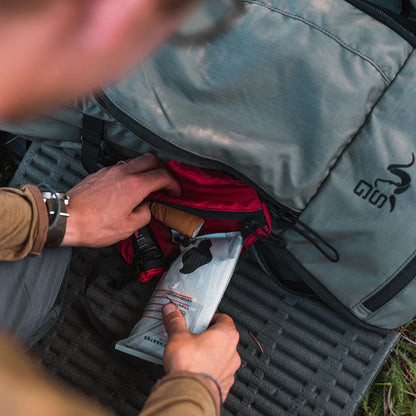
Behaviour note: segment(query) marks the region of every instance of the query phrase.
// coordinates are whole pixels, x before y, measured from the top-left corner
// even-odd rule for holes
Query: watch
[[[66,222],[69,215],[67,212],[67,208],[70,198],[69,196],[63,193],[42,192],[43,199],[47,208],[48,212],[49,225],[45,247],[58,247],[61,243],[64,237],[66,228]],[[58,211],[58,207],[57,198],[58,198],[60,202]]]

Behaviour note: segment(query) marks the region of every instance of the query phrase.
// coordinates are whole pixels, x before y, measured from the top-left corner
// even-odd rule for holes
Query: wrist
[[[223,402],[223,396],[220,384],[219,383],[215,378],[210,375],[206,373],[199,373],[206,379],[208,383],[211,387],[211,389],[213,389],[218,393],[221,405]]]

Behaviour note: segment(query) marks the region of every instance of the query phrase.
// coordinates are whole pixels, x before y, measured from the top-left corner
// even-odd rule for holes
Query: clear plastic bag
[[[206,330],[225,292],[235,268],[243,245],[243,240],[239,232],[215,234],[198,237],[187,241],[186,245],[181,244],[181,250],[180,254],[160,281],[147,305],[143,316],[133,329],[129,337],[120,341],[116,345],[115,349],[155,363],[162,364],[163,353],[167,342],[167,335],[163,325],[162,314],[163,305],[170,302],[177,306],[185,317],[188,330],[194,333],[199,333]]]

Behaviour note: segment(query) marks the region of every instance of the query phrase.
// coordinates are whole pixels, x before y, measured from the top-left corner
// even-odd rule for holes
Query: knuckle
[[[141,222],[145,223],[143,224],[148,224],[151,220],[151,213],[149,209],[148,208],[146,209],[142,209],[141,212],[140,216]]]
[[[237,352],[235,359],[235,368],[236,370],[234,371],[237,371],[240,367],[242,363],[240,355]]]
[[[159,160],[157,158],[153,153],[148,152],[139,157],[143,160],[147,160],[151,162],[155,162]]]
[[[232,329],[229,333],[230,340],[233,342],[233,345],[237,345],[238,344],[240,339],[240,335],[238,331],[235,328],[233,331]]]
[[[164,168],[159,168],[155,170],[155,173],[157,173],[161,179],[165,180],[166,179],[171,178],[171,176],[168,171]]]
[[[156,160],[157,159],[154,154],[150,152],[145,152],[147,153],[142,153],[144,154],[140,157],[144,157],[154,159]]]

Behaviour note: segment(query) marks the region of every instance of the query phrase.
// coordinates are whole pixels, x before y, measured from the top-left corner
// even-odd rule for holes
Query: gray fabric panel
[[[180,48],[173,46],[166,47],[153,59],[146,62],[143,67],[105,93],[113,104],[141,124],[178,147],[212,160],[222,161],[244,174],[277,199],[293,208],[302,209],[313,194],[337,156],[363,123],[371,108],[402,65],[411,50],[410,45],[387,27],[342,1],[336,0],[273,0],[269,1],[248,1],[246,15],[231,31],[203,47]]]
[[[342,157],[314,200],[302,214],[301,219],[318,232],[340,252],[341,262],[330,263],[309,243],[294,233],[289,233],[290,249],[309,271],[313,274],[348,307],[353,308],[373,295],[392,279],[415,256],[416,242],[416,225],[415,218],[416,194],[413,183],[416,177],[416,161],[413,166],[400,168],[409,175],[409,188],[398,194],[402,180],[387,168],[393,164],[408,165],[412,160],[412,154],[416,155],[414,132],[416,128],[414,91],[416,87],[416,54],[413,52],[407,63],[387,92],[380,101],[360,133],[348,150]],[[389,314],[387,307],[383,312],[383,319],[372,316],[371,321],[388,328],[394,328],[404,323],[416,313],[414,302],[395,303]],[[416,290],[413,284],[409,289],[415,299]],[[391,197],[395,198],[395,207],[391,212]],[[376,182],[377,178],[392,182]]]
[[[69,107],[61,110],[55,113],[27,123],[15,124],[4,124],[0,125],[0,129],[7,132],[18,135],[32,141],[38,141],[49,145],[71,149],[80,150],[81,146],[83,118],[84,114],[100,119],[105,120],[104,131],[104,138],[114,143],[118,146],[128,150],[129,157],[152,151],[154,152],[154,148],[150,145],[144,142],[102,109],[97,102],[94,96],[90,96]]]
[[[71,248],[62,248],[60,249],[44,249],[41,258],[28,258],[14,262],[0,262],[0,328],[9,332],[30,347],[48,329],[57,321],[62,305],[57,303],[57,298],[62,287],[67,269],[71,258]]]
[[[241,335],[239,349],[242,359],[242,366],[224,408],[223,415],[274,416],[325,416],[352,416],[370,384],[398,339],[398,334],[389,331],[383,335],[362,329],[345,320],[319,301],[290,294],[262,272],[247,253],[243,256],[219,309],[234,318]],[[137,280],[130,281],[120,292],[111,288],[111,282],[122,277],[115,252],[111,248],[99,250],[75,249],[67,300],[60,323],[32,350],[33,355],[43,362],[50,373],[63,383],[94,397],[123,416],[137,415],[155,381],[164,374],[162,368],[107,349],[86,320],[82,295],[84,280],[94,265],[114,258],[114,268],[108,271],[108,275],[101,275],[90,289],[89,298],[93,308],[103,321],[122,336],[126,335],[141,315],[156,283],[140,284]],[[38,182],[49,177],[48,170],[53,169],[52,157],[61,170],[62,189],[72,185],[68,183],[65,171],[69,168],[78,173],[78,181],[83,177],[78,160],[69,158],[67,152],[49,148],[35,143],[16,174],[15,183]],[[263,355],[248,330],[254,334],[264,349]],[[59,178],[56,172],[54,185],[59,186]],[[33,167],[29,174],[24,170]]]

